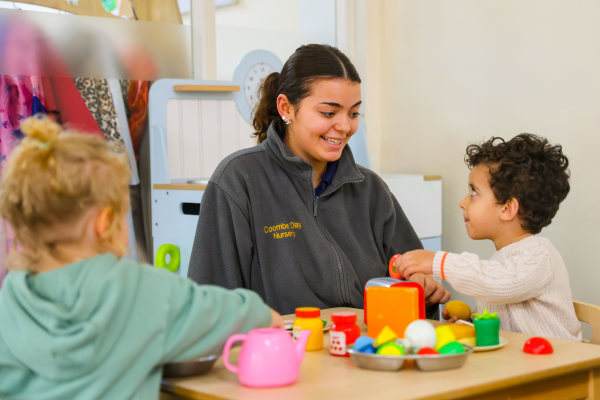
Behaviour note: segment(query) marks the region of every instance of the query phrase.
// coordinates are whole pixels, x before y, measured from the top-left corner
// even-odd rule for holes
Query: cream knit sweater
[[[537,236],[530,236],[498,250],[489,260],[482,260],[477,255],[465,252],[461,254],[448,253],[444,259],[442,276],[442,259],[445,252],[436,252],[433,264],[433,275],[439,279],[445,279],[456,290],[477,300],[476,309],[479,314],[486,308],[491,312],[497,312],[501,322],[501,329],[525,333],[534,336],[549,337],[581,341],[581,325],[575,314],[567,270],[561,256],[548,239]]]

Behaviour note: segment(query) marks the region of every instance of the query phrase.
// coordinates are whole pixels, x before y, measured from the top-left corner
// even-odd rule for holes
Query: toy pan
[[[352,360],[358,367],[368,369],[390,371],[400,370],[403,366],[405,361],[409,359],[415,360],[416,367],[424,371],[437,371],[462,367],[468,356],[473,352],[473,348],[469,346],[463,345],[465,349],[465,353],[449,354],[417,355],[416,354],[400,355],[381,355],[369,353],[358,352],[351,349],[348,350]]]

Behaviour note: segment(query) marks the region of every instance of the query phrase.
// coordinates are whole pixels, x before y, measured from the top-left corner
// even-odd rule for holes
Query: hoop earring
[[[281,116],[282,119],[286,125],[290,125],[292,122],[289,118],[285,116]]]

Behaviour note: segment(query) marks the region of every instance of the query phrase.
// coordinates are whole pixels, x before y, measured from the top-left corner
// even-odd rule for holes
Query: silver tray
[[[403,355],[381,355],[369,353],[357,352],[352,349],[348,349],[351,359],[358,367],[368,369],[388,371],[396,371],[402,368],[406,360],[410,359],[414,360],[418,369],[425,371],[434,371],[458,368],[462,366],[466,360],[469,354],[473,353],[473,348],[469,346],[463,345],[465,349],[465,353],[451,354],[417,355],[413,354]]]
[[[209,372],[220,355],[209,355],[211,356],[202,357],[186,361],[178,362],[168,363],[163,366],[163,378],[173,378],[200,375]]]

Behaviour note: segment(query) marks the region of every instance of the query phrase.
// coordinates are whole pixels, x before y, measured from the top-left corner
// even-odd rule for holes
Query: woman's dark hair
[[[258,143],[260,143],[266,139],[269,125],[274,120],[278,131],[285,135],[286,131],[286,126],[279,116],[276,101],[279,94],[285,94],[292,105],[297,106],[301,100],[310,95],[310,84],[319,79],[325,79],[344,78],[357,83],[361,82],[358,72],[346,55],[336,48],[328,45],[316,44],[308,44],[300,47],[290,56],[280,72],[273,72],[265,78],[259,90],[259,102],[254,111],[253,124]]]
[[[480,164],[487,165],[491,176],[490,183],[491,188],[499,204],[504,204],[511,198],[515,198],[519,203],[519,209],[518,213],[523,229],[534,234],[539,233],[543,227],[548,226],[558,210],[560,204],[566,197],[570,189],[569,180],[568,159],[562,152],[562,145],[550,145],[547,139],[532,134],[522,133],[507,141],[499,137],[493,137],[481,145],[470,144],[466,150],[465,162],[470,169]]]

